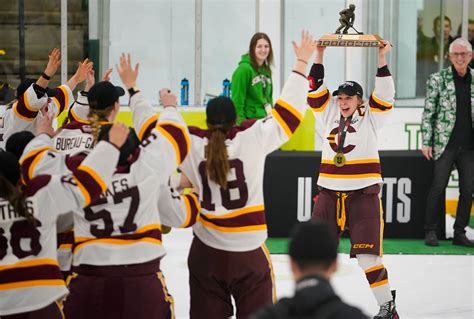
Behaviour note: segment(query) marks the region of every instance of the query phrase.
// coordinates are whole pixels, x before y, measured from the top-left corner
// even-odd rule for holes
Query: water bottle
[[[223,80],[223,91],[222,95],[226,97],[230,97],[231,93],[231,83],[227,78]]]
[[[189,105],[189,81],[185,78],[183,78],[181,82],[181,105],[185,106]]]

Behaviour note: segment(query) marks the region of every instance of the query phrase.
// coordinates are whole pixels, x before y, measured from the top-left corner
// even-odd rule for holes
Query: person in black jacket
[[[251,319],[265,319],[269,318],[276,319],[300,319],[307,318],[330,319],[349,318],[354,319],[369,318],[358,309],[344,303],[335,293],[329,282],[330,278],[337,271],[337,240],[326,224],[318,223],[304,223],[296,226],[291,237],[289,247],[290,264],[296,283],[294,296],[290,298],[283,298],[275,304],[262,309],[254,315]]]

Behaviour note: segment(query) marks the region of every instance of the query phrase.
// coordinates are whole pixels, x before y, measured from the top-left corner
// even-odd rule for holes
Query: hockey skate
[[[393,298],[392,300],[387,302],[380,306],[380,308],[379,312],[375,317],[374,315],[374,319],[398,319],[400,318],[396,310],[395,300],[396,294],[395,290],[391,291]]]

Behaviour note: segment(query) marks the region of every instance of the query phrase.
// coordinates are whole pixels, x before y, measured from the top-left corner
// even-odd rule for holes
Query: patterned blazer
[[[448,143],[454,127],[456,119],[456,94],[452,68],[451,66],[429,76],[427,83],[427,90],[421,128],[422,134],[423,145],[433,147],[433,154],[435,161],[442,155]],[[474,130],[474,69],[468,69],[471,74],[471,111],[472,127]]]

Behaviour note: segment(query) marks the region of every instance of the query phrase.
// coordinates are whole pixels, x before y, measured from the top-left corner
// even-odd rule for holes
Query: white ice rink
[[[384,255],[384,263],[387,268],[392,289],[397,289],[397,305],[399,313],[402,319],[474,319],[474,256],[405,255]],[[174,230],[163,237],[168,253],[162,261],[162,268],[170,292],[173,296],[175,301],[176,318],[189,318],[189,297],[187,259],[187,254],[192,238],[191,230]],[[378,308],[362,271],[358,266],[356,260],[352,259],[346,254],[339,254],[339,269],[333,278],[332,283],[339,295],[347,302],[359,307],[367,314],[372,316],[378,312]],[[272,255],[277,283],[277,297],[292,295],[293,289],[293,283],[286,255]],[[473,238],[472,232],[467,235]]]

